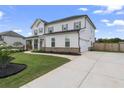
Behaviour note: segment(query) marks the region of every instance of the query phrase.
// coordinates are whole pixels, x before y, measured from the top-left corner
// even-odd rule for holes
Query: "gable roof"
[[[46,25],[49,24],[55,23],[63,21],[70,20],[82,17],[84,17],[88,18],[92,26],[96,29],[95,25],[93,23],[89,17],[87,16],[89,15],[74,15],[76,16],[72,16],[60,19],[49,22],[47,22],[41,19],[36,19],[36,20],[32,26],[31,25],[31,29],[35,23],[39,20],[40,20],[46,24]]]
[[[25,38],[25,37],[13,31],[7,31],[5,32],[1,32],[0,35],[3,36],[9,36],[16,37]]]
[[[31,27],[31,28],[35,25],[37,21],[40,21],[46,24],[47,22],[46,21],[39,18],[37,19],[36,19],[32,26]]]

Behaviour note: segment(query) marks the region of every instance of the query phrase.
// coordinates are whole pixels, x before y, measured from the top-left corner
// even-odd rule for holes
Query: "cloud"
[[[110,23],[111,22],[105,24],[108,26],[124,26],[124,20],[114,20],[114,21]]]
[[[110,21],[106,19],[102,19],[101,22],[106,23],[110,22]]]
[[[23,32],[22,31],[21,29],[15,29],[12,31],[19,33]]]
[[[120,32],[124,32],[124,29],[118,29],[115,31]]]
[[[5,14],[3,13],[5,12],[0,11],[0,21],[2,19]]]
[[[124,6],[122,5],[105,5],[107,6],[102,6],[100,7],[105,7],[105,9],[97,10],[93,11],[94,14],[108,14],[112,13],[116,11],[122,10]]]
[[[79,8],[78,10],[84,11],[88,11],[88,9],[86,8]]]
[[[112,22],[109,21],[111,20],[103,19],[100,21],[104,23],[108,26],[124,26],[124,20],[121,20],[117,19]]]
[[[124,14],[124,11],[120,11],[116,12],[117,15],[121,15]]]
[[[103,10],[97,10],[93,11],[94,14],[98,14],[103,13]]]
[[[28,31],[27,36],[31,36],[32,34],[33,33],[29,32]]]
[[[123,9],[123,5],[110,5],[108,6],[107,7],[106,13],[107,11],[107,13],[111,13],[115,11]]]
[[[95,33],[99,32],[99,30],[95,30]]]

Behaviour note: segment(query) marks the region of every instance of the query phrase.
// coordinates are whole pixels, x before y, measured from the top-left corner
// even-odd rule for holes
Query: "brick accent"
[[[40,49],[47,52],[51,52],[62,53],[70,53],[79,54],[80,53],[79,48],[69,48],[57,47],[47,47]]]

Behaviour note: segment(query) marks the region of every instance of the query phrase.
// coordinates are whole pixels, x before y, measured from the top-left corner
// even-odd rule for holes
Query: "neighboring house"
[[[85,51],[89,51],[87,50],[92,46],[95,41],[95,31],[96,27],[87,15],[76,15],[78,16],[73,16],[57,20],[51,22],[47,22],[41,19],[36,19],[36,20],[31,27],[32,31],[32,36],[26,38],[26,46],[27,50],[32,50],[36,49],[41,50],[48,52],[53,52],[70,53],[81,53]]]
[[[15,32],[11,31],[7,31],[5,32],[1,32],[0,35],[0,44],[3,43],[5,43],[9,46],[15,46],[13,44],[16,42],[21,42],[24,46],[25,44],[25,37]]]

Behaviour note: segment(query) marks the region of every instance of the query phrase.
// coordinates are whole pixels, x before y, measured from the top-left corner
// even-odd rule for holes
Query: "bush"
[[[15,52],[19,51],[19,49],[17,50],[18,49],[14,50],[10,48],[12,47],[4,46],[0,46],[0,68],[5,68],[10,62],[13,58],[9,55],[12,53],[16,53]]]
[[[35,50],[30,51],[33,52],[44,53],[46,52],[43,50],[33,49]]]
[[[19,48],[18,50],[18,48],[14,48],[11,46],[7,46],[7,44],[1,44],[0,47],[0,68],[4,68],[9,64],[12,59],[12,56],[11,58],[10,54],[18,52],[22,52],[23,50]]]
[[[10,51],[6,50],[8,49],[3,49],[1,50],[0,51],[0,68],[5,68],[7,65],[8,64],[10,63],[11,57],[8,55],[10,55]]]

